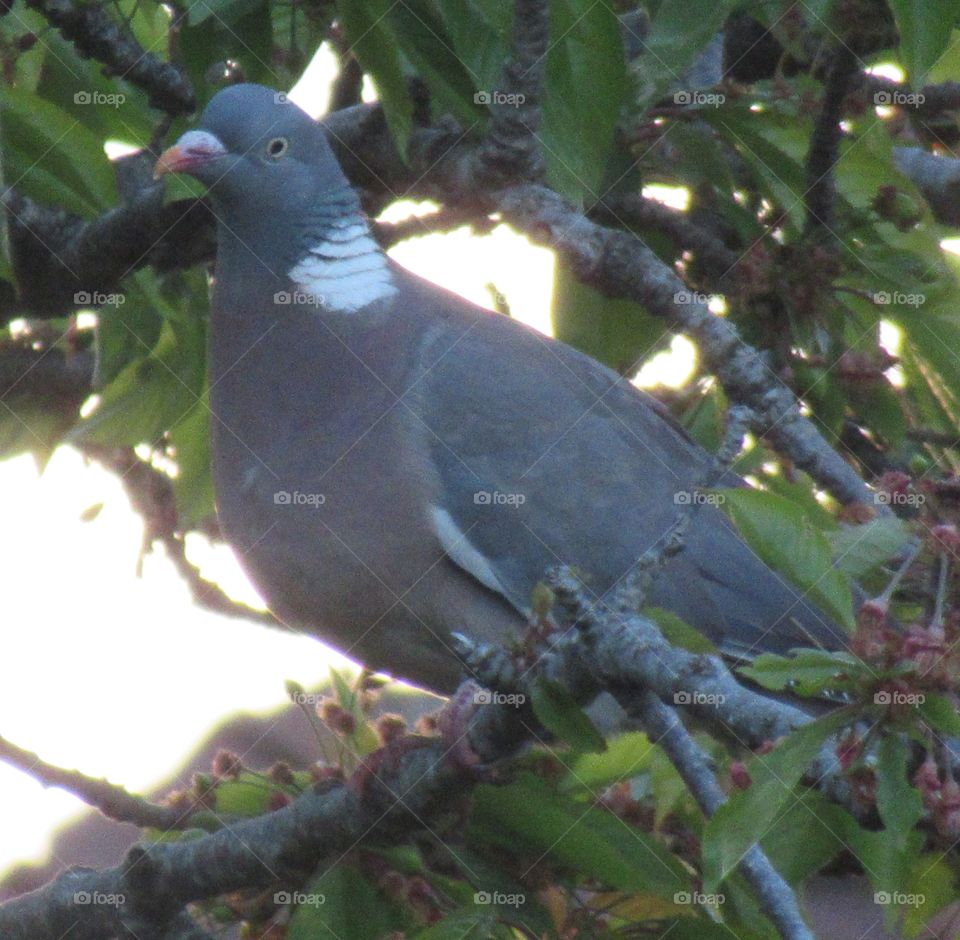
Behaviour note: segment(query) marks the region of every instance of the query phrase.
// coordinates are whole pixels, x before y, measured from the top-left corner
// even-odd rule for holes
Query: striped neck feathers
[[[315,227],[301,240],[305,248],[297,263],[287,273],[294,287],[320,306],[330,311],[353,313],[373,303],[385,300],[396,294],[397,290],[387,257],[373,238],[368,224],[351,191],[353,205],[336,203],[327,206],[321,218],[321,225]]]

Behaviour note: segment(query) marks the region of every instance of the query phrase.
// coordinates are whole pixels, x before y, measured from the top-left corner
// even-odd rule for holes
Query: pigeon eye
[[[288,148],[288,142],[286,138],[278,137],[269,141],[266,149],[269,156],[276,159],[283,156],[286,152]]]

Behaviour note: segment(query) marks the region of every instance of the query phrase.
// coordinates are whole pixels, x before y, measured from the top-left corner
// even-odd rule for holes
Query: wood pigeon
[[[525,632],[535,587],[551,565],[572,565],[598,597],[613,589],[672,525],[699,485],[715,483],[718,467],[657,402],[596,361],[509,318],[487,311],[401,268],[382,252],[319,124],[275,90],[250,84],[227,87],[210,101],[199,124],[161,155],[155,173],[185,172],[207,185],[219,232],[208,348],[213,472],[220,525],[246,571],[274,613],[289,626],[314,634],[367,665],[443,693],[455,688],[463,669],[450,644],[453,631],[496,644]],[[737,658],[802,646],[840,647],[844,632],[757,558],[714,505],[697,507],[682,550],[656,579],[651,602],[670,609]],[[725,485],[743,485],[728,473]]]

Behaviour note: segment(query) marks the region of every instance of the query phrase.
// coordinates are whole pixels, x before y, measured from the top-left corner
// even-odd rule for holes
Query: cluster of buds
[[[398,905],[411,909],[417,921],[422,924],[434,924],[444,917],[443,901],[426,879],[418,874],[407,874],[398,870],[387,863],[383,857],[372,853],[362,853],[361,858],[361,867],[368,878],[376,883],[385,896]]]
[[[951,773],[941,774],[934,757],[929,753],[916,772],[913,782],[920,793],[924,806],[929,812],[938,832],[952,840],[960,837],[960,786]]]

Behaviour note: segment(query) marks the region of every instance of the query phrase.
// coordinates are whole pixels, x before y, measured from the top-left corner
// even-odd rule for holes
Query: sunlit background
[[[195,609],[185,585],[160,550],[140,560],[143,523],[131,510],[118,479],[67,448],[59,449],[41,476],[28,456],[0,464],[1,569],[5,586],[3,655],[0,659],[0,734],[48,761],[143,792],[160,783],[223,717],[243,710],[267,712],[288,704],[283,683],[290,678],[308,687],[322,683],[336,657],[315,640]],[[414,238],[390,252],[403,265],[479,304],[492,307],[491,285],[506,298],[514,316],[548,333],[554,257],[501,225],[482,238],[463,230]],[[80,801],[58,789],[46,790],[28,776],[0,762],[0,877],[12,862],[44,859],[51,832],[84,809]],[[194,536],[187,542],[191,559],[233,595],[255,605],[260,603],[227,549]],[[640,373],[641,384],[682,384],[695,366],[694,351],[687,341],[678,337]],[[335,59],[323,48],[290,96],[314,115],[323,114]],[[384,215],[391,221],[430,211],[428,206],[401,202]],[[682,208],[686,192],[650,187],[645,194]],[[900,337],[889,327],[883,336],[893,353]],[[122,142],[109,142],[108,153],[114,157],[128,148]]]

